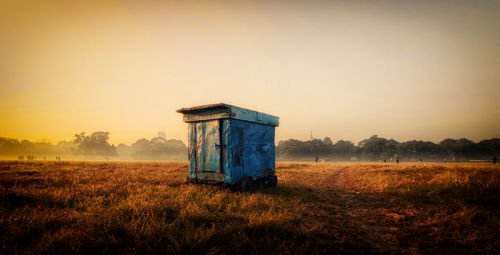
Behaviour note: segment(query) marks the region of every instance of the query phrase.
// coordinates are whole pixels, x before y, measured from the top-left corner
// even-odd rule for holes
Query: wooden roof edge
[[[231,114],[231,118],[237,119],[259,123],[268,125],[277,126],[279,125],[279,117],[272,115],[260,112],[227,104],[223,103],[218,103],[216,104],[210,104],[192,107],[186,108],[182,108],[176,111],[179,113],[188,114],[194,114],[206,112],[211,111],[218,109],[227,109]]]
[[[179,109],[175,112],[187,114],[188,113],[199,112],[206,111],[214,109],[223,108],[229,108],[233,106],[223,103],[218,103],[216,104],[209,104],[192,107],[184,107],[180,109]]]

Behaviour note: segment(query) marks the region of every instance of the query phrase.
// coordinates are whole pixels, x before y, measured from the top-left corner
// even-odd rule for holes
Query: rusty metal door
[[[196,144],[196,168],[197,172],[220,172],[220,145],[221,141],[220,136],[220,129],[219,120],[213,120],[209,121],[205,121],[196,123],[196,133],[197,137]]]

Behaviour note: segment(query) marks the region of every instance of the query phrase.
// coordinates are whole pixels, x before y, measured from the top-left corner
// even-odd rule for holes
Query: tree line
[[[466,138],[456,139],[445,139],[438,143],[426,141],[414,141],[399,142],[393,139],[387,139],[376,135],[363,140],[356,145],[350,141],[340,140],[334,143],[331,138],[315,139],[304,141],[293,139],[280,141],[275,149],[278,160],[301,160],[312,161],[316,159],[323,161],[393,161],[397,159],[403,161],[450,161],[489,160],[500,154],[500,139],[496,138],[484,140],[476,143]],[[61,141],[54,145],[47,141],[35,142],[0,137],[0,155],[17,155],[62,156],[98,157],[137,160],[143,159],[154,160],[187,160],[187,147],[182,141],[174,139],[166,139],[165,134],[161,132],[157,136],[150,139],[142,138],[130,145],[122,144],[116,146],[109,143],[110,132],[98,131],[88,135],[84,132],[77,133],[72,141]]]
[[[314,160],[317,158],[322,161],[394,161],[398,160],[405,161],[451,161],[453,162],[475,160],[490,160],[494,157],[498,156],[500,151],[500,139],[496,138],[484,140],[477,143],[465,138],[457,139],[445,139],[438,144],[428,141],[415,141],[399,142],[393,139],[386,139],[375,135],[367,139],[362,140],[356,145],[350,141],[340,140],[335,143],[328,137],[322,139],[314,139],[306,141],[291,139],[279,142],[276,149],[277,157],[280,160]]]
[[[109,143],[110,133],[103,131],[97,131],[89,135],[84,132],[75,134],[75,138],[71,141],[61,141],[54,145],[47,141],[35,142],[31,142],[27,140],[22,140],[0,137],[0,155],[18,155],[21,157],[28,154],[28,160],[32,155],[49,156],[62,155],[68,157],[116,158],[121,159],[142,159],[159,160],[163,159],[168,160],[183,160],[187,159],[187,147],[182,141],[174,139],[166,139],[164,133],[160,132],[158,137],[154,137],[148,140],[144,138],[139,139],[131,145],[121,144],[117,146]]]

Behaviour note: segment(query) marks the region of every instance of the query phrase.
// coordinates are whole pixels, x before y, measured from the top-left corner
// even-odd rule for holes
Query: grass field
[[[205,253],[213,254],[258,253],[397,253],[417,254],[500,253],[500,167],[491,165],[430,164],[312,163],[277,163],[278,186],[274,189],[259,189],[244,193],[217,186],[183,184],[188,168],[187,163],[68,162],[29,162],[1,161],[0,166],[0,254],[31,253]]]

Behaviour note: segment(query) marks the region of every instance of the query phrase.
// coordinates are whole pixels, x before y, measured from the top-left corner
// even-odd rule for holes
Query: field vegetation
[[[241,192],[218,186],[187,184],[183,182],[188,170],[188,163],[92,162],[34,162],[0,161],[0,254],[31,253],[39,254],[50,253],[193,253],[226,254],[245,253],[394,253],[415,254],[436,253],[440,254],[475,253],[498,254],[500,250],[500,174],[498,166],[488,165],[445,164],[319,163],[277,163],[278,186],[273,189],[258,188],[249,192]]]

